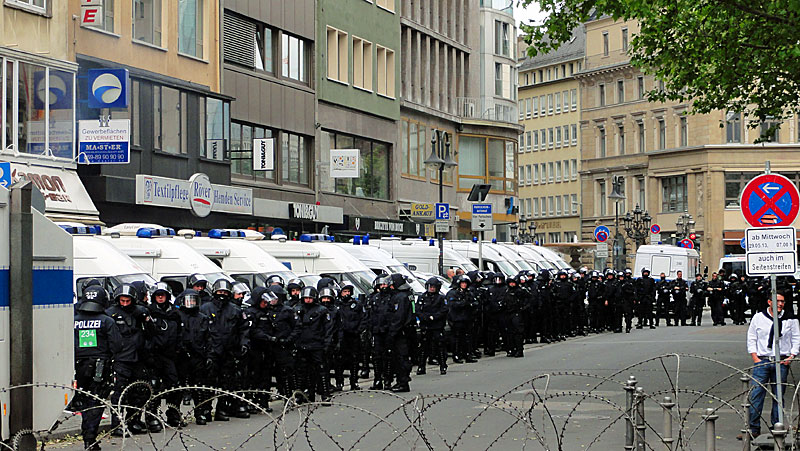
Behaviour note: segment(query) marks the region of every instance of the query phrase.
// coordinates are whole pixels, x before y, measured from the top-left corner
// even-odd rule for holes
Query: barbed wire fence
[[[163,431],[140,436],[114,438],[120,449],[223,449],[211,441],[200,427],[173,428],[166,424],[162,401],[178,394],[204,392],[208,404],[221,397],[229,397],[255,409],[259,414],[249,419],[246,433],[233,434],[224,449],[308,449],[312,450],[399,449],[536,449],[561,451],[579,449],[621,449],[640,450],[751,449],[747,429],[750,388],[759,384],[750,377],[753,367],[741,369],[707,356],[674,353],[651,357],[604,375],[578,371],[558,371],[532,375],[512,388],[497,392],[466,392],[410,395],[404,396],[384,391],[365,390],[337,392],[329,402],[296,403],[294,397],[287,398],[262,390],[228,391],[206,386],[180,386],[155,393],[147,382],[135,382],[124,390],[145,389],[150,397],[143,407],[115,404],[90,392],[56,384],[28,384],[0,389],[2,393],[31,388],[67,391],[97,401],[98,407],[122,418],[131,411],[162,423]],[[62,446],[51,439],[64,433],[70,418],[83,411],[64,412],[49,430],[26,430],[17,432],[8,443],[0,443],[0,450],[17,450],[23,438],[34,435],[41,450]],[[800,419],[798,413],[799,385],[786,383],[785,417],[788,431],[794,431]],[[718,376],[704,386],[692,387],[681,386],[681,373],[709,366]],[[253,400],[255,395],[267,395],[282,401],[280,409],[270,412]],[[744,439],[741,443],[727,433],[724,438],[716,434],[717,423],[725,424],[728,430],[742,430]],[[776,449],[800,449],[793,440],[782,439],[780,431],[775,439]],[[184,421],[192,420],[196,407],[182,407]],[[770,389],[764,385],[767,401],[774,399]],[[768,410],[761,420],[770,425]],[[119,425],[126,432],[126,422]]]

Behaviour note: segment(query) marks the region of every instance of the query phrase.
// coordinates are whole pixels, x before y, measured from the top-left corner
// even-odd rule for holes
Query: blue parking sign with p
[[[9,162],[0,162],[0,186],[8,189],[12,182],[11,175],[11,167]]]
[[[435,208],[436,206],[436,220],[449,220],[450,216],[449,203],[436,203]]]

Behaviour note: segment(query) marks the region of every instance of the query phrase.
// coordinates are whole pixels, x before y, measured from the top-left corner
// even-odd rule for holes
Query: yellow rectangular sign
[[[431,203],[412,203],[411,206],[411,218],[421,220],[434,220],[435,216],[435,205]]]

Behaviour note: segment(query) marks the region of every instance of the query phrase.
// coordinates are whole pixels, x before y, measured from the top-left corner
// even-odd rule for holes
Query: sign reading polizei
[[[140,174],[136,176],[136,203],[140,205],[148,205],[172,208],[188,209],[201,218],[213,212],[253,215],[253,194],[251,189],[212,184],[206,175],[197,173],[188,180],[183,180]]]
[[[797,269],[796,242],[796,229],[792,227],[747,228],[744,243],[746,251],[747,274],[751,276],[786,274],[794,274]]]
[[[297,203],[289,204],[289,214],[290,218],[295,219],[315,221],[318,217],[319,213],[319,206],[311,204]]]

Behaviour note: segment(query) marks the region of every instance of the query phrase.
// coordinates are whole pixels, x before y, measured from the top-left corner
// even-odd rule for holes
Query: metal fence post
[[[636,448],[637,451],[646,451],[646,446],[645,433],[646,429],[645,418],[645,404],[644,406],[645,396],[644,391],[642,387],[637,387],[636,390]]]
[[[675,405],[670,396],[665,396],[661,405],[663,409],[663,429],[662,442],[667,445],[667,449],[672,449],[672,444],[674,441],[672,434],[673,423],[672,410]]]
[[[787,433],[784,424],[779,422],[774,425],[774,427],[772,431],[775,442],[775,451],[785,451],[785,440]]]
[[[716,451],[715,440],[716,439],[715,422],[718,418],[718,415],[714,414],[715,410],[711,408],[706,408],[706,414],[702,416],[702,417],[706,423],[706,451]]]
[[[626,424],[625,445],[624,449],[627,451],[632,451],[634,448],[634,429],[633,422],[634,412],[633,408],[634,394],[637,382],[635,376],[631,375],[625,384],[624,388],[626,392]]]
[[[750,390],[750,377],[746,375],[742,375],[740,379],[742,386],[743,397],[741,406],[743,410],[745,418],[745,423],[741,432],[742,436],[743,445],[742,449],[745,451],[751,451],[751,442],[752,438],[750,432],[749,424],[750,406],[749,400]]]

